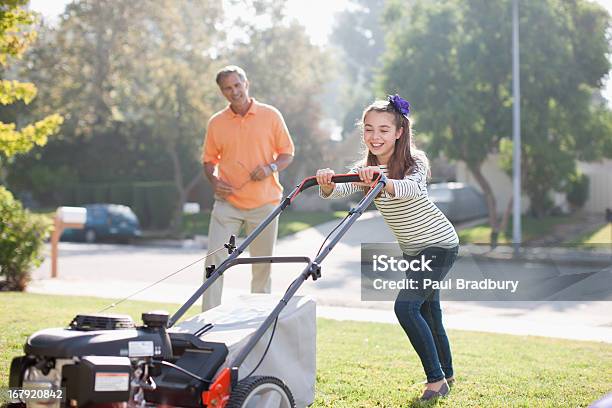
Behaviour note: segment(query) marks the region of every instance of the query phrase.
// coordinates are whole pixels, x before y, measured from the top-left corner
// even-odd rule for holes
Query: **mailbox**
[[[184,204],[183,209],[183,213],[188,214],[198,214],[200,211],[200,207],[199,203],[195,202],[188,202]]]
[[[60,237],[64,229],[69,228],[82,229],[85,225],[87,217],[87,209],[83,207],[74,207],[62,206],[57,209],[54,221],[54,228],[51,239],[51,277],[54,278],[58,275],[57,269],[58,247]]]
[[[81,224],[81,226],[85,224],[87,216],[87,212],[86,208],[82,207],[68,207],[64,206],[58,208],[56,215],[59,220],[60,221],[65,224]]]

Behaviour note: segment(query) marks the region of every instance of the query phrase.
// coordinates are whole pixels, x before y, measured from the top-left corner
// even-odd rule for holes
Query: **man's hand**
[[[272,174],[272,171],[269,165],[260,165],[250,174],[251,180],[255,181],[259,181],[264,179]]]
[[[216,177],[214,182],[213,180],[213,186],[215,194],[221,198],[225,199],[226,198],[233,193],[233,188],[227,183],[223,181]]]
[[[215,195],[223,199],[232,194],[233,194],[233,190],[232,186],[225,182],[221,180],[216,176],[214,174],[216,165],[214,163],[206,162],[204,164],[204,173],[205,177],[209,180],[213,188]]]

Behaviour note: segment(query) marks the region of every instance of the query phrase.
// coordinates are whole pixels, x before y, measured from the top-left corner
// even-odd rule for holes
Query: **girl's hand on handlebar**
[[[370,187],[373,180],[377,177],[377,173],[382,173],[381,169],[377,166],[370,166],[366,167],[357,169],[357,173],[362,181],[361,183],[354,183],[361,186]]]
[[[326,169],[321,169],[317,170],[316,175],[316,179],[322,191],[325,195],[329,195],[333,191],[335,187],[335,183],[332,182],[332,178],[335,174],[335,172],[328,168],[324,168]]]

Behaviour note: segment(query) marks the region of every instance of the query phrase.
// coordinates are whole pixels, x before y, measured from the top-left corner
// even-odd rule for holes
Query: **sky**
[[[350,0],[288,0],[287,11],[290,18],[295,18],[303,24],[313,43],[319,45],[324,46],[333,27],[334,15],[350,6]],[[65,6],[71,0],[30,0],[30,8],[39,12],[47,19],[53,20],[63,12]],[[606,82],[606,87],[603,93],[607,100],[612,103],[612,81],[608,79]],[[604,6],[612,16],[612,0],[596,0],[596,2]]]
[[[287,0],[287,9],[288,15],[299,20],[305,27],[311,38],[312,42],[318,45],[325,45],[333,25],[334,14],[346,9],[350,4],[350,0]],[[30,8],[40,13],[47,19],[53,19],[63,12],[64,8],[71,0],[30,0]]]

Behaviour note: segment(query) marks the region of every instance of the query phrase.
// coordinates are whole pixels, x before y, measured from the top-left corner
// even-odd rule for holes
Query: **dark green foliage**
[[[415,114],[416,131],[431,136],[429,151],[433,157],[443,152],[447,158],[464,161],[485,193],[489,205],[490,223],[494,230],[498,229],[493,190],[481,171],[481,165],[490,154],[500,152],[503,168],[511,173],[512,99],[512,17],[510,0],[456,0],[448,1],[414,0],[407,7],[404,0],[389,1],[385,15],[388,39],[379,86],[381,92],[400,93],[412,102]],[[611,50],[609,40],[610,16],[600,5],[585,1],[538,0],[520,2],[520,48],[522,159],[522,185],[532,204],[532,212],[541,216],[548,210],[547,197],[551,190],[559,191],[575,172],[577,159],[593,159],[610,155],[611,137],[609,111],[595,98],[611,65],[607,57]]]
[[[492,235],[498,232],[497,206],[492,188],[480,170],[482,163],[497,146],[501,138],[511,133],[511,56],[510,3],[505,1],[413,1],[407,8],[404,1],[388,1],[385,15],[387,34],[387,46],[378,85],[379,94],[398,93],[408,99],[413,107],[413,120],[418,148],[425,135],[430,140],[427,149],[432,159],[442,154],[449,159],[465,161],[487,198]]]
[[[167,228],[172,220],[172,216],[178,204],[176,188],[174,184],[170,182],[141,182],[139,183],[134,183],[134,210],[143,224],[144,228],[159,229]]]
[[[111,203],[121,204],[128,205],[132,202],[133,190],[131,183],[116,183],[111,185],[110,185],[108,198]]]
[[[582,207],[586,202],[589,196],[589,178],[586,174],[578,173],[573,176],[569,181],[567,189],[567,201],[574,209],[578,209]]]

